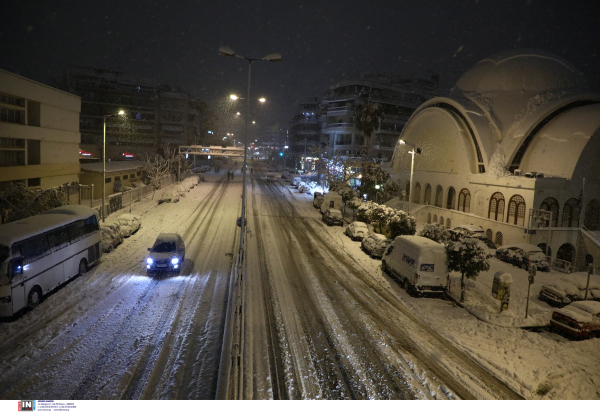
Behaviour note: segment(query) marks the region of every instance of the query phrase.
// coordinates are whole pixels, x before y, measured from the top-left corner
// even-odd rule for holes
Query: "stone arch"
[[[524,198],[520,195],[513,195],[510,200],[508,206],[507,219],[507,223],[523,226],[525,225],[525,214],[526,206]]]
[[[496,221],[503,222],[505,203],[504,195],[500,192],[495,192],[490,198],[488,213],[488,219],[494,220]]]
[[[451,210],[455,209],[455,205],[456,191],[453,186],[448,187],[447,197],[446,208]]]
[[[501,232],[497,232],[495,238],[494,243],[498,246],[502,246],[503,244],[503,235]]]
[[[560,246],[557,252],[556,258],[567,262],[572,263],[575,257],[575,248],[572,244],[568,243],[564,243],[564,244]]]
[[[432,189],[430,184],[428,184],[425,186],[425,190],[423,202],[431,205],[431,195]]]
[[[595,231],[600,229],[600,202],[596,199],[592,199],[587,203],[584,216],[584,226],[589,230]]]
[[[574,198],[569,198],[565,203],[563,209],[562,220],[561,227],[578,227],[579,225],[580,206],[578,200]]]
[[[556,199],[552,197],[548,197],[542,201],[540,208],[541,209],[552,212],[552,224],[553,228],[558,226],[559,214],[559,203]]]
[[[421,187],[420,183],[417,182],[414,188],[414,192],[412,198],[413,199],[412,202],[415,203],[420,204],[421,191]]]
[[[460,192],[458,198],[458,210],[466,213],[470,213],[470,206],[471,196],[469,191],[467,188],[463,188]]]
[[[493,240],[493,233],[491,229],[487,229],[486,232],[486,238],[491,241]]]
[[[443,203],[443,190],[441,186],[439,184],[436,188],[435,201],[435,206],[441,208]]]

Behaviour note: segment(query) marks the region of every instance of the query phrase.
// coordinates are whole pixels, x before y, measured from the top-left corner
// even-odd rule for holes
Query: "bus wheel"
[[[83,275],[86,271],[87,273],[88,266],[87,268],[87,263],[86,259],[83,259],[80,261],[78,274],[81,275]]]
[[[29,308],[33,308],[37,306],[40,302],[42,297],[42,291],[40,287],[36,286],[31,289],[31,290],[28,297],[28,306]]]

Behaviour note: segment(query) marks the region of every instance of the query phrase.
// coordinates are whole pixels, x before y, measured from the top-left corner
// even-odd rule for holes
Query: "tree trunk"
[[[463,303],[464,301],[465,288],[464,279],[464,273],[462,273],[461,276],[461,293],[460,302]]]

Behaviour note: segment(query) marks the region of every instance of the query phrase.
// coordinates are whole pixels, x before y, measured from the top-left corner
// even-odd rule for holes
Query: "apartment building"
[[[0,69],[0,187],[12,183],[22,182],[30,189],[55,187],[67,183],[77,181],[80,170],[79,157],[80,134],[79,129],[79,117],[81,109],[81,99],[77,96]]]
[[[106,120],[106,160],[118,160],[139,159],[145,155],[163,151],[167,147],[175,148],[181,145],[196,143],[199,139],[203,113],[206,107],[201,101],[180,90],[174,91],[167,86],[161,85],[155,80],[125,74],[117,71],[81,66],[70,66],[65,74],[63,85],[64,89],[82,98],[80,123],[82,144],[95,146],[101,152],[103,144],[103,116],[113,115],[124,109],[128,114],[126,118],[111,117]]]
[[[332,86],[323,98],[322,109],[326,115],[322,130],[323,139],[328,143],[328,155],[360,156],[362,151],[367,150],[367,158],[386,158],[391,159],[396,143],[407,121],[417,107],[437,94],[439,87],[439,78],[436,74],[427,79],[423,79],[415,77],[391,77],[383,75],[365,75],[358,79],[344,80]],[[363,133],[357,129],[354,119],[354,112],[356,105],[361,104],[377,104],[383,111],[379,128],[372,134],[370,142],[366,142]]]

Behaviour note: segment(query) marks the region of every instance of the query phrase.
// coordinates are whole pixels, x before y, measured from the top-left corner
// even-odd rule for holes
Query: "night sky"
[[[78,1],[3,1],[0,13],[0,68],[48,84],[61,77],[67,64],[99,67],[155,79],[188,92],[218,108],[232,92],[246,94],[247,63],[240,59],[219,57],[218,46],[227,46],[246,57],[262,57],[275,51],[283,55],[281,63],[257,62],[252,65],[252,96],[264,95],[271,102],[263,110],[263,124],[278,122],[285,129],[299,102],[322,94],[336,81],[366,73],[440,75],[441,94],[446,94],[462,74],[481,59],[504,50],[516,48],[537,48],[562,56],[583,72],[593,92],[600,92],[600,5],[599,1],[497,0],[422,0],[418,1],[382,0],[357,1],[349,0],[274,0],[134,1],[126,0]]]

